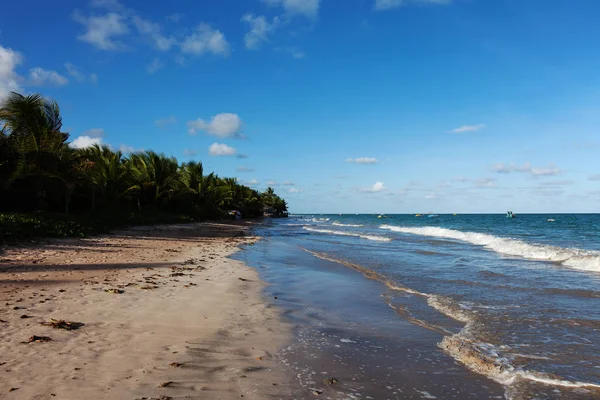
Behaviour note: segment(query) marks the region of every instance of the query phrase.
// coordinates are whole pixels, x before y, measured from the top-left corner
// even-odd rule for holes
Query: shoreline
[[[292,328],[265,296],[263,283],[255,269],[228,257],[239,250],[239,245],[252,243],[259,238],[246,236],[247,227],[237,224],[199,223],[195,224],[140,227],[86,239],[47,240],[31,246],[8,248],[0,254],[0,301],[5,302],[0,314],[0,390],[3,398],[113,399],[118,398],[207,398],[232,399],[293,398],[301,389],[277,361],[276,353],[293,339]],[[79,330],[66,331],[40,325],[52,318],[85,323]],[[52,337],[50,342],[22,344],[32,335]],[[105,292],[109,289],[123,290],[122,294]]]

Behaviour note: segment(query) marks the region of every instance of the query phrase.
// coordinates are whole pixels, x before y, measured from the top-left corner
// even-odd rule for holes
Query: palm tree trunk
[[[72,193],[72,189],[68,186],[66,187],[65,198],[65,214],[68,214],[70,209],[70,205]]]

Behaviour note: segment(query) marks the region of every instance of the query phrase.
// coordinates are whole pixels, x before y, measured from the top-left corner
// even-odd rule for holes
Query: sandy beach
[[[238,399],[293,398],[299,392],[293,381],[277,362],[276,352],[291,339],[291,327],[281,320],[279,312],[263,294],[264,287],[255,270],[227,257],[238,250],[238,245],[251,243],[258,239],[247,235],[247,226],[206,223],[198,224],[138,228],[103,236],[84,239],[50,240],[19,247],[6,247],[0,254],[0,352],[0,399]],[[83,323],[79,329],[69,331],[40,324],[52,319]],[[28,341],[37,337],[50,337],[50,341]]]

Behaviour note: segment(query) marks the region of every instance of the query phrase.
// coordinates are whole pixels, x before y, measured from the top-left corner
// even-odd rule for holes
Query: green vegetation
[[[41,236],[80,236],[128,225],[191,221],[226,218],[228,210],[239,210],[245,218],[260,217],[265,209],[274,210],[276,216],[286,215],[287,203],[270,188],[263,193],[237,183],[236,179],[220,177],[213,173],[205,175],[201,162],[191,161],[180,165],[175,158],[149,151],[125,155],[106,146],[95,146],[84,149],[74,149],[68,146],[69,134],[61,132],[62,121],[58,104],[37,94],[25,96],[13,92],[0,105],[0,241]]]

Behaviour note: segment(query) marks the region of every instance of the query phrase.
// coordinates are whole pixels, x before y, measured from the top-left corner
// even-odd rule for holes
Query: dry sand
[[[290,326],[282,322],[278,312],[263,295],[263,286],[255,270],[226,257],[236,251],[238,245],[257,240],[243,235],[246,227],[220,224],[191,224],[134,229],[105,236],[86,239],[48,241],[17,248],[6,248],[0,258],[0,399],[210,399],[286,399],[302,397],[289,375],[277,362],[276,352],[290,340]],[[52,318],[85,323],[79,330],[67,331],[39,325]],[[50,342],[24,343],[33,335],[52,337]],[[122,294],[108,293],[105,289],[125,290]]]

